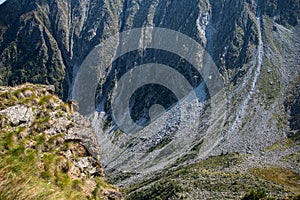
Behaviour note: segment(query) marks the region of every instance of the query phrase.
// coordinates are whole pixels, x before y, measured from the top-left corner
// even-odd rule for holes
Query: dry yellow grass
[[[281,168],[275,167],[271,167],[269,168],[255,168],[250,170],[252,174],[262,179],[263,179],[282,185],[285,189],[294,193],[299,196],[300,192],[300,175],[288,169]]]

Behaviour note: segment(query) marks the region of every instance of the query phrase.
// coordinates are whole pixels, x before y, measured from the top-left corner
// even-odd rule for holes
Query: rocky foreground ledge
[[[87,120],[76,111],[77,107],[76,103],[72,101],[65,103],[54,95],[54,87],[41,85],[24,84],[16,87],[0,87],[0,199],[115,199],[123,199],[122,194],[114,187],[106,182],[100,160],[99,156],[100,148],[97,143],[96,136]]]

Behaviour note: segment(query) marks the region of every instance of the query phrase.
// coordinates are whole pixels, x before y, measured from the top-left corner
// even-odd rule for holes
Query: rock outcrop
[[[100,162],[100,148],[94,132],[88,120],[72,109],[71,102],[64,103],[57,96],[53,95],[53,87],[41,85],[24,84],[16,87],[0,87],[0,125],[1,132],[0,136],[1,140],[0,151],[0,168],[3,172],[0,176],[0,180],[6,180],[0,183],[0,199],[20,199],[24,198],[33,199],[54,199],[60,197],[63,199],[88,199],[86,198],[122,199],[122,194],[114,187],[106,183],[103,169]],[[14,185],[15,189],[8,190],[9,184],[13,184],[17,179],[20,184]],[[45,189],[40,189],[46,184],[50,185]],[[27,186],[31,188],[31,191],[26,190]],[[29,160],[28,156],[32,156]]]

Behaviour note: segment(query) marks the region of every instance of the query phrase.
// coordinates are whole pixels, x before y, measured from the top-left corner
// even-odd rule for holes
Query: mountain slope
[[[2,85],[11,85],[27,82],[53,84],[57,90],[57,94],[65,100],[74,98],[75,80],[85,60],[101,44],[105,44],[109,38],[117,39],[110,53],[113,61],[107,66],[99,66],[99,87],[88,101],[95,103],[89,116],[97,133],[99,142],[102,147],[102,161],[112,180],[121,185],[128,185],[145,176],[177,166],[199,162],[212,156],[235,153],[255,155],[266,165],[275,164],[299,173],[297,160],[293,155],[299,150],[299,119],[299,95],[298,89],[300,68],[299,63],[300,49],[299,0],[279,0],[269,1],[256,0],[226,1],[202,0],[198,1],[132,0],[79,0],[69,1],[47,0],[9,0],[0,6],[0,80]],[[134,135],[124,134],[114,119],[111,106],[114,95],[113,91],[121,82],[123,75],[140,65],[149,63],[164,64],[182,73],[198,94],[205,96],[193,110],[186,109],[181,114],[195,121],[178,119],[176,113],[185,106],[170,107],[176,100],[168,90],[150,86],[140,88],[132,97],[130,105],[135,122],[143,126],[150,125]],[[197,71],[201,71],[205,63],[198,63],[193,67],[188,58],[197,53],[189,45],[178,46],[185,51],[193,51],[185,57],[160,49],[148,48],[152,41],[159,41],[158,45],[164,43],[150,30],[154,27],[166,28],[184,34],[202,46],[212,59],[218,70],[218,75],[223,82],[223,88],[211,95],[205,77],[198,77]],[[122,44],[123,36],[115,35],[120,32],[143,27],[151,27],[145,31],[138,29],[141,33],[134,39],[140,43],[140,48],[118,57],[113,57],[123,48]],[[151,106],[160,103],[169,110],[161,117],[161,112],[151,115]],[[272,156],[264,157],[264,152],[270,148],[279,150]],[[82,83],[83,91],[88,91],[89,87]],[[291,140],[285,148],[276,148]],[[204,61],[206,54],[198,53]],[[78,100],[86,97],[82,94]],[[286,163],[281,160],[288,157]],[[141,76],[142,81],[147,76]]]
[[[150,178],[146,178],[137,183],[134,183],[124,189],[127,195],[127,199],[154,199],[159,197],[162,199],[241,199],[253,191],[258,192],[263,190],[265,195],[259,198],[278,199],[295,199],[299,198],[299,174],[289,170],[286,168],[263,165],[258,162],[262,161],[258,157],[233,154],[235,155],[225,155],[213,157],[201,162],[172,169],[156,174]]]
[[[106,182],[101,164],[99,159],[100,150],[94,133],[90,126],[89,122],[75,111],[77,105],[71,102],[65,104],[54,94],[54,86],[49,86],[26,84],[16,87],[1,87],[0,90],[0,136],[1,140],[0,147],[0,199],[104,199],[121,199],[122,196],[117,189]]]

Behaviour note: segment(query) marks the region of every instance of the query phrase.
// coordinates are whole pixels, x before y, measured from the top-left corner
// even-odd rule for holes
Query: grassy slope
[[[104,191],[117,190],[113,186],[109,185],[102,176],[96,177],[90,177],[89,173],[85,171],[83,177],[77,177],[71,173],[74,168],[74,164],[67,159],[63,152],[82,146],[81,144],[75,141],[64,142],[63,134],[58,134],[53,136],[45,134],[45,130],[49,129],[51,120],[63,116],[70,118],[72,113],[69,107],[55,96],[44,93],[43,86],[24,85],[17,88],[1,88],[0,93],[0,111],[8,107],[16,105],[23,105],[28,107],[37,113],[31,126],[23,125],[13,126],[6,117],[0,114],[0,199],[96,199],[100,199],[104,198]],[[23,93],[30,93],[31,97],[23,97]],[[71,127],[72,123],[64,125]],[[54,116],[49,115],[50,112],[54,113]],[[75,159],[77,155],[73,155]]]
[[[176,169],[172,169],[167,172],[160,173],[147,180],[134,184],[124,188],[124,192],[128,193],[127,199],[191,199],[195,198],[216,199],[240,199],[251,191],[264,191],[266,197],[277,199],[291,199],[295,196],[300,195],[299,184],[300,176],[290,170],[277,167],[256,168],[252,168],[245,173],[238,168],[242,162],[244,156],[240,155],[225,155],[221,156],[213,157],[198,163],[180,167]]]

